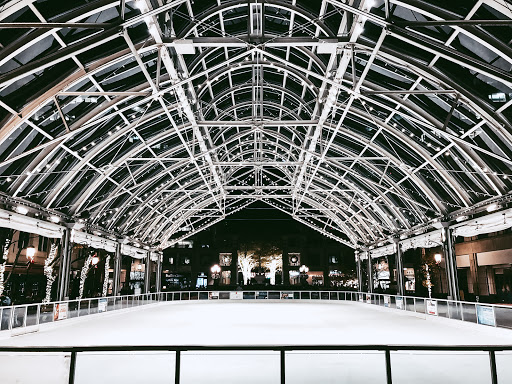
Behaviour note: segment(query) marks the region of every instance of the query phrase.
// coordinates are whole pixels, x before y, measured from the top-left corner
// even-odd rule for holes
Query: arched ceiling
[[[28,202],[105,231],[163,248],[219,221],[256,200],[262,200],[328,236],[353,247],[369,244],[419,227],[482,203],[510,195],[512,164],[512,48],[512,4],[504,0],[408,1],[384,0],[268,0],[262,1],[222,0],[99,0],[93,1],[23,0],[0,2],[0,186],[4,200]]]

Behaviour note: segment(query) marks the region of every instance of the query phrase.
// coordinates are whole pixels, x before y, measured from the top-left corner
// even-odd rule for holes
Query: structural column
[[[157,262],[156,280],[156,292],[160,292],[162,288],[161,282],[162,270],[162,254],[158,253],[157,252],[158,257]]]
[[[288,253],[286,247],[284,250],[283,248],[282,259],[282,280],[281,285],[285,285],[286,286],[290,285],[289,272],[289,258]]]
[[[455,252],[452,231],[449,227],[448,223],[443,223],[443,248],[445,259],[447,277],[448,287],[448,293],[449,297],[453,300],[460,300],[460,295],[458,283],[457,268]]]
[[[360,252],[359,254],[356,250],[355,254],[357,266],[357,273],[358,287],[358,291],[362,291],[362,272],[361,257]]]
[[[480,294],[480,287],[479,282],[478,267],[477,254],[475,253],[470,253],[469,255],[470,273],[471,280],[470,282],[468,278],[468,288],[470,288],[470,293],[472,293],[477,296],[481,295]]]
[[[60,266],[58,278],[58,300],[61,301],[65,300],[69,295],[69,280],[70,272],[71,260],[73,245],[71,241],[71,229],[66,227],[62,240],[62,249],[60,257]]]
[[[113,287],[112,296],[116,296],[120,294],[121,276],[122,255],[121,254],[121,243],[118,242],[116,246],[115,256],[114,257],[113,280]]]
[[[145,267],[144,280],[144,293],[149,293],[150,291],[150,281],[151,267],[150,252],[148,251],[146,255]]]
[[[234,249],[232,253],[231,264],[231,270],[232,272],[230,284],[234,284],[237,286],[239,285],[238,276],[238,250]]]
[[[373,264],[371,258],[371,253],[368,251],[366,251],[367,259],[367,276],[368,274],[367,281],[367,289],[369,293],[373,293],[374,289],[373,274]]]
[[[403,262],[403,256],[400,243],[399,244],[399,239],[395,239],[396,249],[396,255],[395,259],[396,259],[395,265],[396,263],[397,283],[397,293],[400,295],[404,295],[405,291],[405,280]]]

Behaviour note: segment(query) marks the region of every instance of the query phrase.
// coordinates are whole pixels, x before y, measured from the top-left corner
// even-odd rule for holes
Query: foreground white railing
[[[512,329],[512,306],[437,299],[430,299],[417,297],[346,291],[250,291],[188,291],[166,292],[73,300],[43,304],[27,304],[4,307],[0,307],[0,331],[17,330],[21,331],[42,324],[107,312],[160,302],[175,301],[216,300],[306,300],[352,301],[398,310],[407,311],[485,325]]]

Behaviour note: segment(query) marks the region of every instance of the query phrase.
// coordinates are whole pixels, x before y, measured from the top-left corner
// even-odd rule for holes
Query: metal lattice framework
[[[18,0],[2,2],[0,13],[0,186],[5,197],[18,201],[27,201],[116,234],[126,235],[151,246],[166,247],[217,222],[259,199],[293,216],[297,220],[353,248],[426,225],[433,220],[509,195],[512,164],[512,73],[512,5],[504,0],[425,1],[367,0],[278,0],[252,1],[146,0],[44,1]]]

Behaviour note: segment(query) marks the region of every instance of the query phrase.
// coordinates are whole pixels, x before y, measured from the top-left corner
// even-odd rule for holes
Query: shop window
[[[39,236],[38,239],[38,251],[45,252],[47,251],[48,247],[48,238],[43,236]]]
[[[182,260],[182,265],[190,265],[191,261],[189,257],[184,257]]]
[[[300,266],[300,253],[288,253],[289,263],[290,266]]]
[[[219,256],[219,265],[222,266],[231,266],[232,260],[232,254],[230,253],[220,253]]]
[[[206,288],[207,286],[207,276],[203,273],[205,272],[201,272],[196,281],[196,288]]]
[[[26,232],[21,231],[19,232],[18,241],[18,249],[22,249],[27,247],[29,243],[30,234]]]
[[[221,284],[223,285],[227,285],[231,284],[231,271],[227,270],[229,271],[222,271],[221,274]]]

